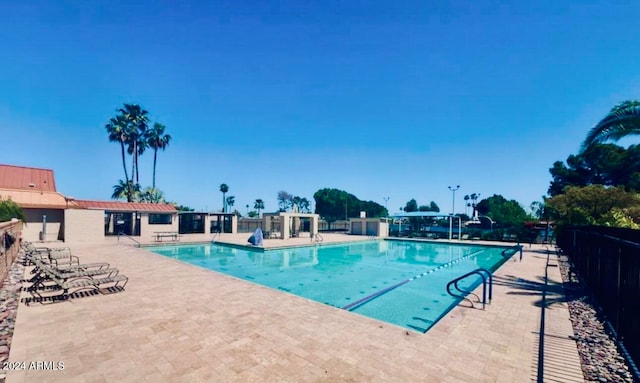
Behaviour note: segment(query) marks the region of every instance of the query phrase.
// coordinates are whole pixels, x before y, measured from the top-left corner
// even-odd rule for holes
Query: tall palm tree
[[[601,143],[610,140],[616,141],[627,136],[640,135],[640,101],[632,100],[628,100],[620,103],[612,108],[610,112],[597,124],[589,131],[585,140],[582,144],[581,151],[585,151],[587,148],[596,143]]]
[[[125,175],[125,182],[120,181],[125,187],[129,185],[129,181],[126,163],[125,152],[125,143],[128,142],[129,138],[128,124],[127,123],[123,116],[119,115],[110,119],[110,120],[105,127],[107,131],[109,140],[111,142],[116,142],[120,144],[121,148],[122,163]],[[131,202],[129,199],[130,193],[125,193],[129,202]]]
[[[226,212],[226,194],[229,190],[229,186],[223,183],[224,184],[221,184],[219,189],[221,193],[222,191],[223,197],[223,213]]]
[[[235,196],[228,196],[230,197],[226,197],[226,203],[227,207],[231,207],[234,206],[235,202]]]
[[[465,215],[467,215],[468,209],[468,208],[470,205],[470,203],[468,201],[470,200],[470,196],[469,195],[465,195],[464,197],[465,205]]]
[[[256,199],[254,203],[254,208],[257,209],[258,213],[258,218],[260,215],[260,211],[265,207],[262,199]]]
[[[138,158],[144,151],[146,149],[147,143],[145,139],[145,133],[148,127],[149,119],[148,112],[139,105],[135,104],[124,104],[122,108],[119,109],[120,115],[127,121],[128,129],[127,152],[133,156],[132,173],[132,180],[135,174],[135,182],[139,184],[139,175]]]
[[[146,131],[146,140],[147,146],[154,150],[153,173],[152,188],[155,188],[156,172],[157,155],[157,151],[160,149],[164,151],[169,144],[172,138],[170,135],[164,133],[166,127],[162,124],[156,122],[151,129]]]

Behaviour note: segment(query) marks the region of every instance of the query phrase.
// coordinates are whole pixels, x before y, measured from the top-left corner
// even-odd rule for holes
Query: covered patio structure
[[[274,233],[279,233],[279,238],[283,239],[287,239],[300,236],[300,232],[305,232],[308,230],[310,238],[314,238],[318,233],[319,219],[319,215],[314,213],[284,212],[280,212],[278,213],[265,213],[263,217],[264,232],[271,234]],[[308,228],[302,221],[305,220],[308,222]]]

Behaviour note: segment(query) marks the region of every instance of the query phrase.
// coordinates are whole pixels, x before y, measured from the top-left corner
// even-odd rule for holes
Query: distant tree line
[[[354,195],[338,189],[325,188],[319,190],[312,195],[316,203],[316,207],[315,212],[328,222],[333,222],[344,219],[360,217],[360,212],[364,211],[368,217],[374,218],[387,216],[387,210],[384,206],[372,201],[363,201]]]

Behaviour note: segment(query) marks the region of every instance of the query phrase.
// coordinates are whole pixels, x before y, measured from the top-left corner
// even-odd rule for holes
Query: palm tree
[[[234,206],[235,202],[235,196],[228,196],[230,197],[226,197],[226,199],[225,199],[227,207],[231,207]]]
[[[628,100],[620,103],[612,108],[610,112],[596,125],[589,131],[586,138],[581,147],[582,153],[593,144],[600,143],[610,140],[616,141],[627,136],[636,135],[640,135],[640,101],[632,100]]]
[[[121,147],[121,152],[123,167],[125,175],[125,183],[128,183],[129,179],[126,165],[125,150],[125,144],[128,140],[128,128],[126,120],[120,115],[110,119],[110,120],[105,127],[107,131],[109,140],[111,142],[118,142]]]
[[[148,187],[141,192],[138,196],[138,202],[149,203],[165,203],[164,196],[163,192],[160,190],[152,187]]]
[[[224,184],[221,184],[219,189],[221,193],[222,191],[223,197],[223,213],[226,212],[226,194],[229,190],[229,186],[223,183]]]
[[[140,184],[133,184],[133,179],[126,182],[120,179],[117,184],[113,186],[113,192],[111,198],[114,199],[124,199],[126,198],[128,202],[132,202],[136,199],[138,194],[140,191]]]
[[[468,208],[470,205],[468,201],[469,201],[470,197],[469,195],[465,195],[464,197],[465,205],[465,215],[469,215],[466,213],[468,212]]]
[[[254,209],[257,209],[258,213],[258,216],[260,216],[260,211],[265,207],[262,199],[256,199],[254,203]]]
[[[156,173],[157,153],[158,149],[165,150],[172,138],[170,135],[164,133],[166,127],[162,124],[156,122],[151,129],[146,131],[146,145],[154,150],[153,173],[152,188],[155,188]]]
[[[299,206],[301,211],[304,212],[309,213],[310,211],[310,201],[303,197],[299,201]]]
[[[282,212],[287,211],[288,208],[292,206],[293,202],[292,203],[293,196],[285,191],[279,191],[277,195],[277,199],[281,210]]]
[[[122,117],[127,123],[128,129],[127,152],[133,156],[132,173],[132,180],[135,174],[135,182],[139,184],[139,178],[138,157],[143,153],[146,148],[147,144],[145,140],[145,133],[147,129],[149,120],[148,112],[138,105],[136,104],[124,104],[123,108],[118,109]]]
[[[469,197],[470,201],[473,201],[471,202],[472,212],[472,218],[475,218],[476,216],[477,200],[479,199],[480,195],[480,193],[472,193]]]

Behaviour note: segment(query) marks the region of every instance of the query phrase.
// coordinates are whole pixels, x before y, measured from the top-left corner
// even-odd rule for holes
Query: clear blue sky
[[[483,198],[498,193],[525,206],[547,194],[552,163],[576,152],[587,131],[618,101],[640,98],[640,51],[638,47],[640,2],[620,1],[508,1],[237,1],[14,1],[0,2],[0,163],[49,168],[54,169],[59,192],[81,199],[109,199],[114,184],[123,177],[118,144],[109,143],[103,126],[123,103],[138,103],[148,110],[153,121],[164,123],[173,139],[167,151],[159,153],[157,185],[169,199],[202,211],[222,208],[219,184],[227,183],[241,213],[259,197],[266,201],[266,210],[276,210],[276,193],[281,190],[313,200],[313,193],[324,186],[344,189],[362,199],[382,203],[389,196],[388,208],[393,214],[412,197],[421,205],[434,201],[447,213],[453,201],[448,185],[461,185],[456,195],[456,212],[463,212],[462,196],[475,192]],[[142,156],[142,186],[151,186],[152,151]]]

